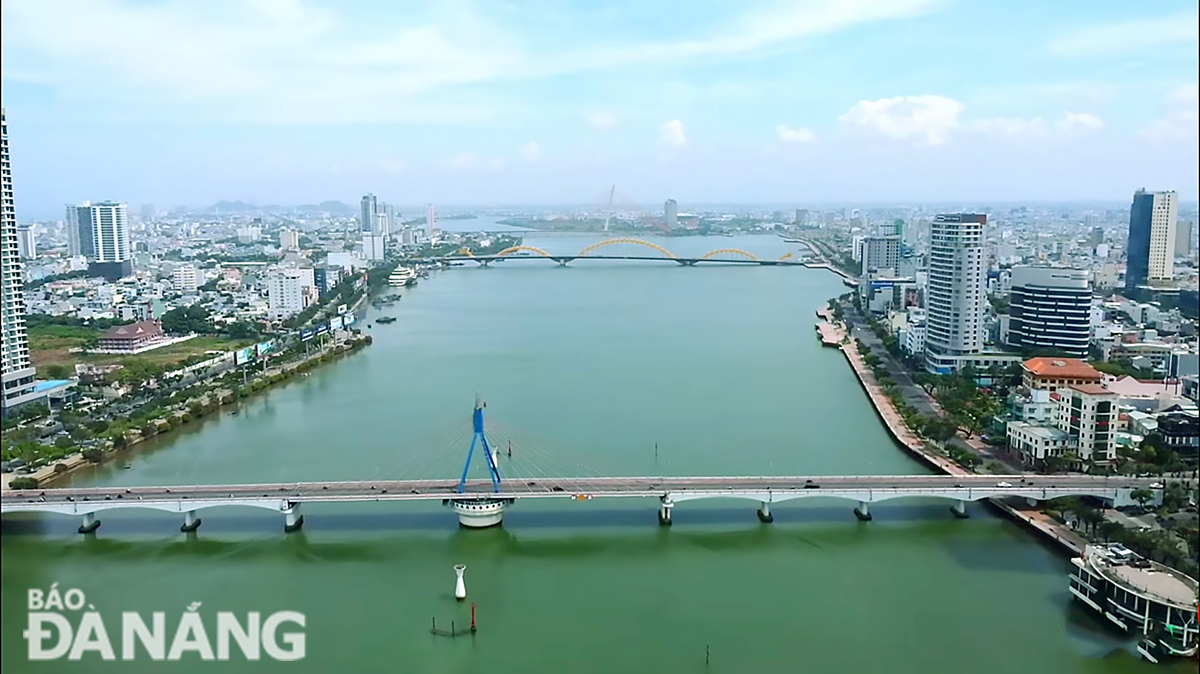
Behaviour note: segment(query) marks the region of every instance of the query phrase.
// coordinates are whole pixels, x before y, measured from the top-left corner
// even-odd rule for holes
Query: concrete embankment
[[[906,423],[893,402],[884,392],[853,343],[842,343],[840,348],[872,402],[877,414],[884,423],[890,435],[912,456],[933,470],[952,475],[971,475],[975,474],[947,458],[930,451],[926,443]],[[1047,537],[1073,555],[1082,554],[1086,541],[1072,531],[1037,510],[1022,510],[1000,499],[987,499],[987,503],[1004,515],[1024,526]],[[824,323],[833,327],[820,330],[824,341],[827,330],[834,330],[845,336],[845,329],[838,324]],[[829,321],[832,317],[819,311],[818,315]]]

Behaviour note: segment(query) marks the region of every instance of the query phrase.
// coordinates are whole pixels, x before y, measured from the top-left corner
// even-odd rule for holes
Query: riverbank
[[[42,488],[49,487],[86,467],[115,459],[123,453],[152,437],[166,433],[192,422],[200,420],[253,395],[267,391],[300,375],[304,375],[319,365],[337,360],[372,344],[371,336],[364,335],[338,343],[299,360],[268,368],[236,387],[219,389],[184,401],[173,407],[172,412],[151,421],[139,429],[131,431],[119,442],[90,458],[81,453],[73,454],[27,475],[3,474],[0,489],[8,490],[12,481],[24,478],[32,480],[37,483],[27,488]]]
[[[839,337],[839,347],[891,436],[899,444],[912,456],[928,467],[946,474],[955,475],[972,475],[977,474],[932,451],[926,441],[911,429],[900,414],[891,398],[887,396],[877,381],[853,342],[849,342],[845,325],[834,321],[828,310],[818,310],[818,316],[823,320],[817,324],[824,344],[827,334]],[[986,499],[987,503],[1005,516],[1054,542],[1073,556],[1082,554],[1087,541],[1069,529],[1037,510],[1025,510],[1000,499]]]

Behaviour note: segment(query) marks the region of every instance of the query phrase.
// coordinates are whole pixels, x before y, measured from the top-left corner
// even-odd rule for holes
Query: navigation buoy
[[[460,601],[466,598],[467,595],[464,578],[464,574],[466,566],[462,564],[454,565],[454,570],[456,574],[455,598]]]

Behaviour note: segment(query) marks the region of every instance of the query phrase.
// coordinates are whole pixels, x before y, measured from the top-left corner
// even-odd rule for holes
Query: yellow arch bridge
[[[632,238],[613,238],[594,243],[573,254],[552,253],[537,247],[521,245],[511,247],[489,255],[475,254],[467,248],[462,248],[451,255],[435,259],[439,261],[470,260],[486,266],[490,262],[518,258],[544,258],[565,266],[571,262],[580,259],[637,260],[658,260],[671,261],[684,266],[692,266],[702,262],[748,264],[769,266],[778,265],[801,265],[801,261],[793,259],[793,254],[789,252],[776,259],[764,259],[742,249],[730,248],[715,249],[697,257],[682,257],[653,242]],[[615,244],[643,248],[646,252],[609,252],[602,249]]]

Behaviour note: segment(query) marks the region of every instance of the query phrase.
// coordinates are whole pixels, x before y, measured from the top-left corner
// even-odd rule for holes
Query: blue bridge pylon
[[[457,493],[463,494],[476,445],[478,444],[482,447],[491,479],[494,493],[499,493],[501,484],[501,478],[494,454],[487,440],[484,430],[483,410],[486,406],[477,393],[473,415],[473,426],[474,432],[461,479],[457,487]]]

